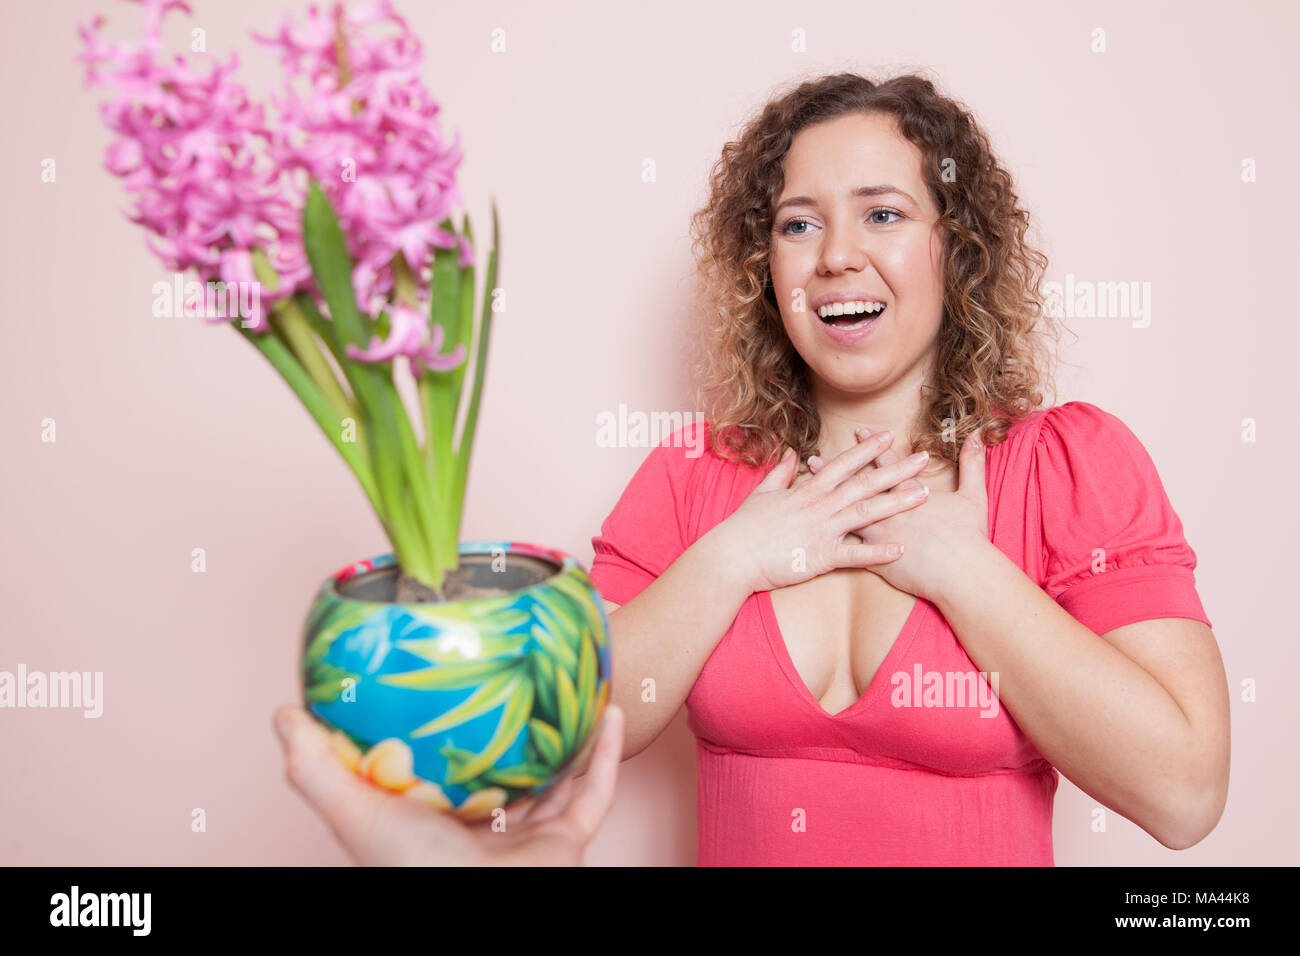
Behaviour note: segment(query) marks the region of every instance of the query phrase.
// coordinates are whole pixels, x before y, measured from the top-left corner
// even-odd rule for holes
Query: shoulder
[[[1040,495],[1047,497],[1070,496],[1091,490],[1097,493],[1128,486],[1142,486],[1158,480],[1150,455],[1132,430],[1116,415],[1090,402],[1070,401],[1053,407],[1035,410],[1012,421],[1000,451],[996,446],[990,449],[990,465],[1000,477],[1001,487],[1036,487]]]
[[[647,456],[647,460],[654,459],[679,472],[700,472],[743,465],[736,459],[719,454],[714,448],[714,421],[699,418],[680,427],[659,429],[657,434],[665,436],[653,446]]]
[[[1073,401],[1043,411],[1036,422],[1030,459],[1033,478],[1043,499],[1074,500],[1080,509],[1088,507],[1128,512],[1129,506],[1139,503],[1153,507],[1163,502],[1164,494],[1160,476],[1150,453],[1132,429],[1116,415],[1089,402]]]
[[[730,445],[720,440],[723,454],[714,449],[715,426],[713,421],[700,418],[670,432],[650,451],[641,470],[658,478],[657,485],[669,485],[669,490],[659,492],[671,497],[686,516],[686,526],[692,536],[703,533],[734,510],[763,478],[768,469],[750,465],[729,453]],[[738,431],[724,437],[739,438]]]
[[[1120,418],[1094,404],[1083,401],[1071,401],[1044,411],[1040,420],[1040,440],[1044,435],[1077,443],[1110,440],[1133,436],[1132,432]]]
[[[680,426],[675,424],[643,432],[641,445],[650,444],[649,450],[644,456],[631,483],[631,487],[647,495],[661,497],[666,493],[681,503],[686,503],[698,495],[701,488],[708,486],[710,474],[726,462],[712,450],[712,423],[698,418]]]
[[[1056,441],[1068,441],[1076,445],[1132,433],[1126,424],[1117,416],[1092,403],[1084,401],[1071,401],[1053,407],[1032,411],[1012,421],[1007,433],[1007,439],[1039,445]]]
[[[695,420],[678,427],[669,426],[651,433],[652,438],[658,438],[645,457],[643,467],[652,467],[659,471],[683,477],[699,471],[701,462],[717,457],[711,449],[712,422]]]
[[[1124,471],[1136,475],[1154,471],[1154,466],[1146,449],[1132,429],[1118,416],[1089,402],[1071,401],[1044,411],[1038,420],[1034,440],[1035,458],[1040,468],[1063,470],[1076,476],[1090,472],[1103,473],[1114,478]]]
[[[1064,456],[1100,460],[1097,456],[1146,453],[1136,435],[1118,416],[1092,403],[1084,401],[1072,401],[1048,408],[1036,410],[1011,421],[1004,443],[1006,457],[1026,463]]]

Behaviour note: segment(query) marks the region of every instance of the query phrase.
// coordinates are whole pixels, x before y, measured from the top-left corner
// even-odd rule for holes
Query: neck
[[[819,382],[813,386],[821,423],[819,449],[823,459],[830,460],[857,444],[855,430],[865,428],[874,433],[888,429],[894,434],[890,448],[900,459],[913,452],[911,427],[920,409],[920,383],[900,382],[885,391],[868,394],[843,392],[831,389]]]

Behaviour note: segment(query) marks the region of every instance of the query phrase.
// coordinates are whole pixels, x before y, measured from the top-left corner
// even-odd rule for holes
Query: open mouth
[[[882,315],[886,308],[885,303],[873,303],[855,302],[841,305],[839,314],[835,314],[837,306],[828,306],[818,310],[819,318],[823,323],[842,329],[850,329],[862,327]]]

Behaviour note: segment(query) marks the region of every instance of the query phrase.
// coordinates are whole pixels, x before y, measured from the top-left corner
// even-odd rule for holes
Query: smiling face
[[[783,187],[776,201],[769,264],[783,323],[792,344],[814,373],[814,391],[819,401],[843,407],[887,397],[896,412],[902,404],[920,405],[920,386],[927,380],[942,319],[943,235],[935,226],[939,213],[921,174],[922,152],[898,132],[892,115],[847,114],[806,128],[796,134],[785,160]],[[862,330],[828,328],[816,309],[823,299],[846,297],[886,305],[875,319],[867,312],[839,319],[841,326],[868,320]]]

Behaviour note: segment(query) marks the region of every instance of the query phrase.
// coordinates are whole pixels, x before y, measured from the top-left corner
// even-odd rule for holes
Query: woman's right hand
[[[815,475],[793,488],[789,487],[797,468],[797,459],[790,449],[725,522],[736,553],[751,563],[750,578],[754,591],[770,590],[800,583],[839,567],[863,568],[890,563],[901,555],[889,552],[890,544],[865,545],[853,531],[923,503],[928,495],[913,481],[903,490],[891,490],[920,472],[928,462],[923,455],[868,467],[892,445],[892,433],[876,432],[821,466]]]

